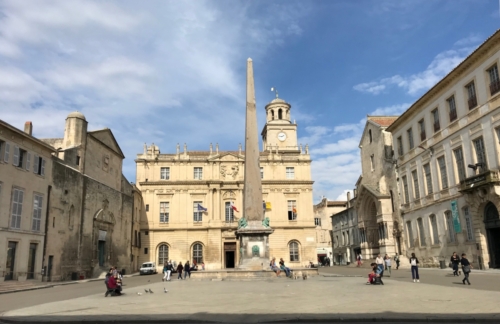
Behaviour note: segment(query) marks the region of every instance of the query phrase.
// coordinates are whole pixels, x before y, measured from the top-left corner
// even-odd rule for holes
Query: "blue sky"
[[[360,173],[358,142],[367,114],[399,114],[455,66],[500,26],[498,0],[414,0],[258,1],[219,0],[215,1],[35,1],[0,0],[0,118],[19,128],[28,120],[33,121],[35,137],[63,137],[65,115],[75,110],[83,111],[89,122],[89,129],[111,128],[126,156],[123,173],[131,181],[135,181],[135,155],[141,152],[144,142],[158,144],[162,153],[175,152],[176,143],[187,143],[189,150],[208,150],[210,143],[219,143],[221,150],[235,150],[244,139],[245,79],[246,58],[253,57],[260,130],[264,124],[264,105],[274,98],[269,88],[277,86],[280,96],[292,104],[292,118],[299,124],[299,142],[311,146],[315,202],[322,196],[332,199],[341,198],[347,189],[352,189]]]

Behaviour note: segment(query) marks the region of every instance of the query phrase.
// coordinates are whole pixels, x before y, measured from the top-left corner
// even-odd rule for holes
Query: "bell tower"
[[[263,142],[263,151],[267,151],[276,150],[277,146],[279,151],[299,152],[299,148],[297,142],[297,127],[296,123],[291,121],[290,113],[291,105],[284,100],[280,98],[279,99],[276,93],[276,98],[265,106],[266,114],[266,124],[261,134]]]

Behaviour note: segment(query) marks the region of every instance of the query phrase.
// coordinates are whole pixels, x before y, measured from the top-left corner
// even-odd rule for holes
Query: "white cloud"
[[[345,190],[334,200],[341,201],[346,201],[347,199],[347,194],[350,193],[351,200],[353,197],[353,191],[351,190]]]
[[[476,45],[485,39],[478,34],[470,34],[470,35],[466,37],[461,39],[454,43],[454,47],[455,46],[461,47],[466,46]]]
[[[477,42],[478,36],[472,35],[456,42],[455,45],[463,47],[456,49],[451,49],[438,54],[435,57],[425,70],[408,76],[395,75],[391,77],[365,83],[361,83],[354,86],[353,89],[360,92],[376,95],[383,91],[386,92],[392,87],[397,87],[402,89],[407,93],[411,95],[418,95],[427,90],[433,86],[444,77],[460,63],[476,48],[468,46]]]

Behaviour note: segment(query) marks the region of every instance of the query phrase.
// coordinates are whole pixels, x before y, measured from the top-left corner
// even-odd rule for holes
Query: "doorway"
[[[500,218],[499,213],[496,207],[493,203],[490,202],[485,206],[484,215],[485,228],[487,233],[487,238],[489,254],[490,259],[489,266],[491,268],[500,268]]]
[[[35,266],[36,256],[37,244],[35,243],[30,243],[29,253],[28,260],[28,266],[27,279],[34,279],[35,277]]]
[[[7,258],[6,267],[7,272],[6,273],[4,281],[5,280],[12,280],[14,279],[15,259],[16,254],[17,242],[12,242],[11,240],[8,244]]]
[[[225,259],[224,257],[225,268],[235,268],[236,246],[236,242],[225,242],[224,245],[224,251]]]
[[[104,266],[105,258],[105,241],[98,241],[98,254],[99,266]]]

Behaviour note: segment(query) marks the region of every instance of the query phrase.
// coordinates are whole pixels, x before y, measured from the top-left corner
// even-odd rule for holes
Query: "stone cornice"
[[[449,73],[423,95],[412,105],[393,123],[385,130],[392,133],[407,120],[410,119],[412,115],[416,113],[437,95],[441,91],[461,76],[471,67],[485,56],[486,56],[491,49],[500,43],[500,30],[498,30],[492,35],[482,44]]]
[[[231,181],[209,180],[199,180],[179,181],[165,180],[163,181],[155,181],[141,182],[138,184],[142,187],[143,186],[170,186],[193,185],[200,185],[211,186],[215,185],[224,186],[243,186],[244,182],[242,181]],[[315,181],[305,180],[262,180],[262,185],[313,185]]]

